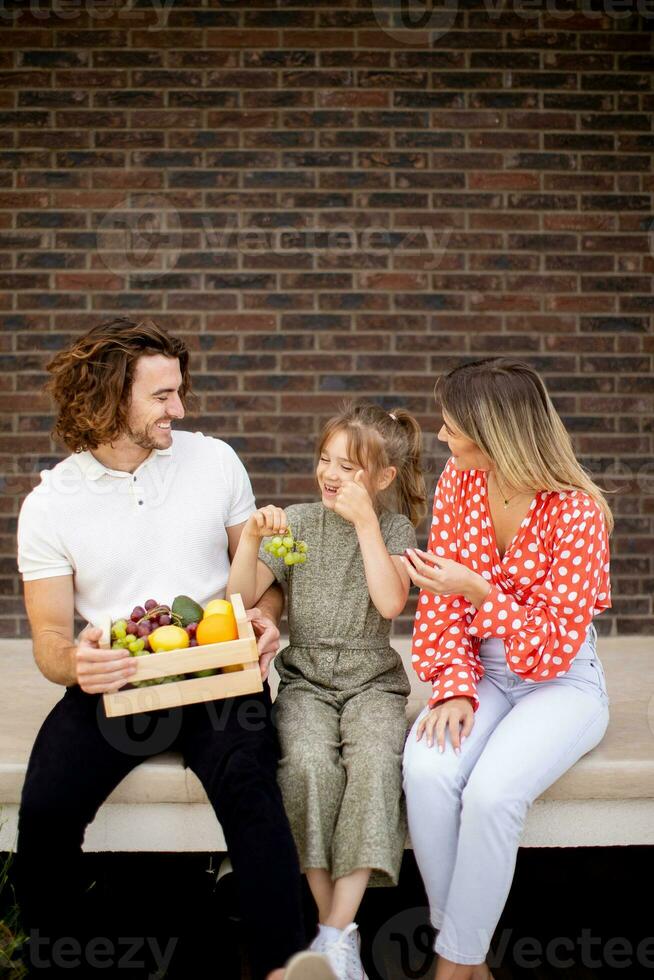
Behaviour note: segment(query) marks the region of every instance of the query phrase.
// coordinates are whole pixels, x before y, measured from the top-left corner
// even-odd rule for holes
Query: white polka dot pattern
[[[436,488],[428,551],[459,561],[488,580],[492,589],[479,610],[459,595],[437,596],[422,590],[417,606],[412,642],[412,661],[418,677],[433,684],[430,706],[454,696],[469,696],[476,711],[478,704],[476,685],[485,672],[479,656],[480,641],[494,637],[502,638],[511,671],[531,681],[543,681],[566,673],[582,644],[593,617],[610,606],[609,547],[603,514],[595,501],[582,491],[539,492],[504,557],[500,558],[487,505],[487,473],[479,470],[458,471],[449,459]]]

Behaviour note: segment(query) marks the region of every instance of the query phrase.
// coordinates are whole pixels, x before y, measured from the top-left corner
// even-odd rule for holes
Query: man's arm
[[[131,679],[136,669],[127,650],[97,649],[102,630],[89,625],[82,632],[76,643],[74,639],[74,595],[72,574],[28,581],[24,583],[25,604],[32,632],[34,656],[41,673],[51,682],[67,686],[78,684],[87,693],[94,694],[117,691]]]
[[[63,575],[24,582],[24,599],[32,634],[34,658],[42,674],[53,683],[69,686],[77,683],[75,663],[75,646],[73,637],[74,617],[73,575]]]

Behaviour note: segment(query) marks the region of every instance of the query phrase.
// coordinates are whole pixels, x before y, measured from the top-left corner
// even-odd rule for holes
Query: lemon
[[[213,615],[233,616],[233,611],[231,603],[224,599],[212,599],[207,605],[204,610],[203,620]]]
[[[152,632],[149,636],[150,645],[153,652],[158,652],[188,648],[190,641],[187,631],[180,627],[173,625],[160,626]]]

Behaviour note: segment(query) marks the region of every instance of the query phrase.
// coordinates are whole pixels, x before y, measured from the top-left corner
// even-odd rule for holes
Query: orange
[[[202,619],[198,625],[196,635],[198,645],[213,643],[219,643],[234,640],[238,638],[238,634],[236,622],[232,611],[228,614],[214,614]]]

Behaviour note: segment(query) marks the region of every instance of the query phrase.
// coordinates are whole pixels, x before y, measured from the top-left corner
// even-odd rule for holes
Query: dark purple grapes
[[[149,635],[152,629],[152,626],[148,620],[137,627],[137,635],[140,637],[145,637]]]
[[[194,647],[198,646],[198,642],[195,638],[191,638],[190,641],[189,645],[190,647]]]
[[[191,623],[186,626],[186,630],[188,634],[191,639],[196,635],[198,624],[196,623]]]
[[[158,605],[156,601],[152,599],[148,599],[144,604],[144,608],[146,612],[148,612],[155,608]]]
[[[135,621],[129,621],[126,626],[126,633],[130,635],[137,636],[139,628]]]
[[[172,624],[172,617],[166,614],[161,614],[159,617],[159,626],[166,626]]]
[[[132,612],[130,617],[132,621],[136,622],[145,616],[145,610],[142,608],[144,607],[136,606]]]

